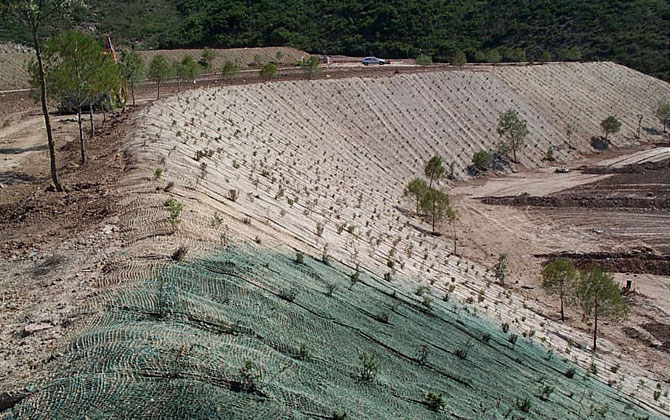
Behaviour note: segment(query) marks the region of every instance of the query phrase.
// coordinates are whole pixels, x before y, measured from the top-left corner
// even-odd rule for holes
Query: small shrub
[[[182,261],[183,259],[186,255],[188,251],[188,247],[183,245],[181,246],[180,246],[172,253],[171,258],[174,261]]]
[[[386,282],[391,282],[392,278],[392,274],[390,272],[386,272],[385,274],[384,272],[384,280],[388,281]]]
[[[481,150],[474,153],[472,160],[474,166],[477,170],[481,171],[485,171],[489,169],[491,165],[493,157],[490,153],[484,150]]]
[[[429,291],[429,288],[426,286],[425,285],[421,285],[420,287],[419,285],[415,291],[415,295],[419,296],[423,296],[425,293]]]
[[[302,360],[309,360],[310,358],[310,354],[306,343],[301,343],[299,348],[298,351],[298,358]]]
[[[374,318],[378,321],[382,323],[387,324],[389,323],[389,316],[387,312],[379,312],[378,314],[374,315]]]
[[[572,379],[574,376],[576,372],[576,369],[574,368],[569,368],[562,374],[566,377],[570,379]]]
[[[549,399],[551,394],[556,390],[552,386],[545,384],[541,386],[540,391],[540,398],[545,401]]]
[[[318,237],[322,237],[324,229],[324,227],[323,223],[319,222],[317,222],[316,227],[316,234]]]
[[[422,304],[427,310],[431,310],[432,308],[432,303],[433,301],[431,297],[429,296],[424,296],[424,298],[422,302]]]
[[[516,405],[519,410],[525,413],[529,413],[531,406],[531,402],[529,398],[525,397],[524,399],[520,400],[514,400],[516,401]]]
[[[431,391],[426,394],[425,400],[425,404],[429,407],[428,408],[434,411],[440,411],[444,409],[446,405],[442,393],[437,394]]]
[[[617,373],[620,367],[620,365],[618,364],[614,364],[616,365],[611,366],[610,371],[613,373]]]
[[[505,323],[507,322],[501,324],[502,331],[506,334],[509,330],[509,323]]]
[[[342,412],[337,411],[332,413],[332,420],[347,420],[348,418],[348,416],[346,411],[340,411]]]
[[[154,177],[156,180],[160,178],[163,172],[163,168],[162,167],[158,167],[155,169],[154,176]]]
[[[416,57],[416,64],[422,66],[424,66],[431,65],[433,62],[431,57],[425,54],[421,54]]]
[[[267,80],[273,79],[277,74],[278,72],[278,68],[275,64],[271,63],[268,63],[263,66],[260,72],[261,76]]]
[[[417,362],[421,365],[426,365],[429,353],[428,347],[426,345],[422,345],[419,349],[417,355]]]
[[[350,289],[358,282],[360,281],[360,272],[358,268],[356,268],[355,272],[351,274],[350,275]]]
[[[174,183],[173,181],[169,181],[163,189],[163,191],[168,192],[170,192],[174,187]]]
[[[279,291],[279,297],[284,300],[289,302],[293,302],[297,296],[299,291],[295,288],[291,288],[289,289],[283,289]]]
[[[516,345],[515,344],[518,338],[518,335],[516,334],[511,334],[508,336],[508,340],[512,345]]]
[[[262,376],[258,370],[255,364],[250,360],[246,360],[240,368],[238,372],[239,374],[240,380],[239,384],[242,389],[246,391],[252,392],[257,389],[257,382]]]
[[[589,371],[594,375],[597,375],[598,373],[598,369],[597,365],[593,362],[592,362],[589,367]]]
[[[335,284],[330,284],[329,282],[326,287],[326,296],[330,297],[334,295],[333,294],[337,287]]]
[[[490,341],[491,335],[488,333],[484,333],[481,338],[484,343],[488,343]]]
[[[463,359],[463,360],[467,358],[468,350],[465,348],[458,348],[455,352],[454,354],[461,359]]]
[[[359,355],[359,360],[361,364],[359,372],[359,378],[363,381],[369,382],[374,380],[377,376],[379,365],[379,361],[376,355],[373,353],[360,352]]]
[[[304,264],[304,253],[300,251],[299,250],[296,254],[296,257],[295,262],[298,264]]]
[[[178,224],[181,223],[180,215],[183,208],[183,204],[175,200],[174,198],[170,197],[164,202],[164,206],[167,208],[169,213],[168,220],[172,226],[173,232],[176,232]]]

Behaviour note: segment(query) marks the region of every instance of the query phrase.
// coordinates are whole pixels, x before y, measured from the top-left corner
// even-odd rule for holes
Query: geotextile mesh
[[[168,264],[159,275],[111,294],[85,329],[79,332],[50,366],[50,379],[35,385],[33,392],[13,407],[0,414],[0,419],[322,419],[345,415],[347,419],[422,419],[445,418],[472,419],[594,419],[657,418],[632,405],[614,389],[523,337],[512,344],[499,325],[478,317],[461,305],[445,302],[435,296],[428,305],[424,298],[385,280],[361,274],[358,282],[351,282],[349,267],[330,266],[306,257],[304,265],[296,263],[294,256],[247,248],[234,248],[194,261]],[[365,379],[360,354],[378,360],[378,367]],[[444,410],[428,405],[427,392],[442,396]],[[575,367],[574,378],[565,377],[564,372]]]

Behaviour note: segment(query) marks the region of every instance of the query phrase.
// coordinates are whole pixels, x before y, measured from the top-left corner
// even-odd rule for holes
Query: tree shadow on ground
[[[33,177],[33,176],[26,173],[13,171],[7,171],[3,172],[0,172],[0,184],[13,185],[21,183],[31,183],[37,181],[37,178]]]

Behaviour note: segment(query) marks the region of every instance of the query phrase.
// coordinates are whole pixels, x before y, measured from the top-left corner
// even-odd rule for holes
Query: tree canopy
[[[160,87],[163,82],[174,76],[174,71],[173,67],[169,64],[165,56],[161,54],[157,54],[151,61],[149,66],[147,75],[150,80],[154,81],[157,85],[157,98],[160,98]]]
[[[542,271],[542,287],[550,293],[559,296],[560,306],[561,320],[565,320],[564,310],[564,306],[567,300],[571,299],[576,281],[579,277],[579,273],[571,261],[562,258],[558,258],[545,266]]]
[[[119,61],[121,65],[123,78],[130,86],[133,105],[135,105],[135,101],[134,88],[136,83],[144,79],[146,72],[146,66],[141,56],[137,52],[126,49],[121,49],[119,55]]]
[[[601,122],[601,127],[605,134],[605,139],[608,139],[609,134],[617,133],[620,129],[622,124],[615,116],[610,115]]]
[[[104,54],[104,50],[96,40],[78,31],[66,31],[54,37],[47,42],[44,49],[47,72],[46,77],[50,87],[49,92],[50,96],[60,99],[62,108],[76,110],[78,116],[81,158],[81,162],[85,163],[85,154],[81,123],[81,112],[84,107],[91,108],[98,102],[101,95],[107,95],[111,96],[117,94],[121,83],[121,69],[109,55]]]
[[[629,312],[629,308],[627,303],[620,293],[619,287],[615,282],[612,276],[604,271],[601,267],[594,267],[589,271],[583,272],[576,289],[576,296],[579,304],[587,315],[593,315],[594,319],[593,340],[593,351],[595,354],[597,347],[597,339],[598,323],[599,317],[622,318],[627,316]]]
[[[529,132],[526,121],[521,117],[517,110],[510,109],[500,114],[498,120],[497,133],[502,137],[502,141],[500,145],[500,151],[503,153],[513,152],[513,158],[514,162],[518,162],[517,151],[522,148],[525,142],[525,139]]]
[[[442,157],[435,155],[429,159],[424,168],[425,175],[429,180],[429,187],[432,187],[433,182],[439,182],[444,176],[446,172],[444,167]]]
[[[331,2],[324,0],[259,1],[225,0],[200,1],[192,0],[134,0],[112,3],[101,0],[89,0],[89,8],[76,12],[76,20],[89,25],[93,22],[100,31],[113,33],[118,45],[138,43],[144,48],[225,47],[244,47],[290,45],[314,53],[381,56],[391,58],[409,58],[424,54],[439,62],[450,60],[459,49],[465,53],[469,62],[486,59],[489,51],[495,50],[502,61],[512,60],[514,55],[507,52],[521,49],[528,60],[540,61],[546,51],[560,60],[612,60],[667,80],[670,76],[670,63],[668,59],[670,32],[670,3],[664,0],[637,0],[612,2],[608,0],[544,2],[527,1],[510,3],[491,0],[467,0],[456,2],[433,0],[386,1],[358,0]],[[30,36],[25,27],[11,18],[0,19],[0,39],[26,42]]]
[[[659,119],[663,125],[663,132],[666,133],[668,124],[670,121],[670,102],[666,101],[662,101],[657,105],[656,115]]]

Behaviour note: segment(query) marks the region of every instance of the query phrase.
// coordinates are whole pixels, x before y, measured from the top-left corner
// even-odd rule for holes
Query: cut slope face
[[[528,144],[520,154],[521,163],[530,167],[539,166],[549,147],[554,146],[558,160],[573,158],[580,151],[590,150],[590,137],[598,132],[601,119],[610,114],[618,114],[623,122],[621,133],[612,137],[612,143],[618,146],[631,145],[635,140],[626,134],[637,127],[639,114],[651,123],[656,102],[670,93],[669,85],[616,65],[604,64],[551,65],[496,69],[492,71],[428,73],[387,78],[265,84],[195,92],[172,98],[150,112],[147,137],[160,139],[156,147],[176,160],[183,182],[192,187],[199,186],[218,201],[224,201],[229,189],[239,190],[241,198],[232,206],[255,218],[272,222],[306,243],[321,248],[328,243],[329,252],[382,273],[391,260],[395,260],[394,269],[435,279],[450,274],[439,267],[454,264],[447,242],[426,238],[414,219],[405,216],[415,208],[412,202],[400,200],[407,181],[422,174],[423,163],[434,154],[442,155],[455,177],[464,177],[474,151],[494,148],[499,140],[496,130],[498,114],[510,108],[518,109],[529,125]],[[540,85],[553,85],[554,100],[545,100]],[[562,121],[572,126],[573,135],[567,139]],[[515,89],[526,82],[537,85],[537,89]],[[622,80],[622,85],[612,87],[612,80]],[[644,135],[644,140],[653,140],[654,136]]]
[[[26,418],[91,419],[300,419],[325,418],[380,419],[486,418],[583,419],[598,414],[601,419],[642,418],[644,412],[626,405],[626,398],[582,370],[565,375],[573,366],[523,338],[511,341],[516,332],[504,333],[500,327],[474,316],[465,308],[425,296],[407,294],[381,279],[364,275],[353,285],[344,267],[332,267],[309,258],[300,264],[291,256],[249,249],[230,249],[224,254],[211,254],[190,264],[172,264],[157,274],[115,293],[84,330],[75,337],[52,366],[53,377],[11,411],[0,415],[5,420]],[[443,396],[444,410],[429,405],[428,392]],[[367,356],[379,363],[375,368],[360,361]]]
[[[423,162],[436,152],[454,164],[454,175],[462,176],[474,150],[492,147],[497,141],[495,124],[498,113],[514,106],[530,123],[529,147],[520,155],[527,166],[539,165],[547,147],[568,141],[549,115],[530,106],[532,98],[519,94],[496,68],[496,71],[431,73],[385,78],[283,83],[194,91],[155,104],[139,114],[125,154],[129,172],[124,178],[119,217],[129,240],[127,250],[109,263],[110,272],[103,285],[119,289],[90,303],[94,314],[84,329],[73,334],[72,343],[36,392],[5,414],[9,419],[49,409],[55,418],[99,413],[106,418],[158,417],[229,418],[329,418],[334,410],[346,409],[350,418],[432,418],[423,402],[427,392],[444,393],[449,412],[463,418],[503,417],[509,409],[525,418],[525,397],[531,400],[528,418],[584,418],[600,412],[606,418],[632,417],[624,411],[627,398],[654,413],[666,410],[648,393],[637,392],[640,377],[655,383],[659,379],[630,360],[616,359],[612,344],[600,338],[598,358],[571,344],[588,343],[590,338],[539,316],[525,299],[497,285],[488,270],[454,255],[451,238],[428,236],[417,218],[410,217],[415,203],[401,199],[405,182],[422,173]],[[286,251],[289,246],[320,258],[322,252],[344,264],[332,269],[307,257],[307,266],[295,264],[289,254],[238,249],[228,254],[211,254],[213,247],[229,240],[257,242]],[[567,66],[565,78],[575,80],[583,72],[619,71],[653,85],[648,108],[635,104],[634,109],[650,118],[656,100],[670,91],[667,85],[607,63],[596,71],[589,65]],[[362,385],[356,378],[359,352],[375,352],[381,362],[377,382]],[[601,374],[587,382],[570,380],[562,375],[569,366],[563,358],[588,366],[593,363]],[[257,390],[239,390],[245,360],[256,363],[265,380]],[[185,205],[178,232],[173,235],[163,203],[169,195]],[[176,245],[188,244],[194,263],[163,266]],[[588,140],[574,135],[557,155],[565,160],[586,147]],[[603,116],[570,115],[585,133],[596,129]],[[599,107],[627,102],[624,93],[611,89]],[[536,341],[519,337],[514,347],[500,328],[509,323],[512,332]],[[428,346],[428,366],[421,366],[416,360],[422,345]],[[418,285],[429,287],[429,304],[414,293]],[[350,288],[354,266],[361,266],[361,281]],[[565,93],[571,103],[580,99],[579,89]],[[546,402],[542,393],[545,385],[555,388]],[[155,167],[164,168],[161,178],[154,179]],[[614,136],[617,146],[632,141]],[[328,297],[329,284],[338,286]],[[624,119],[625,127],[638,122]],[[302,342],[310,358],[301,353]]]

